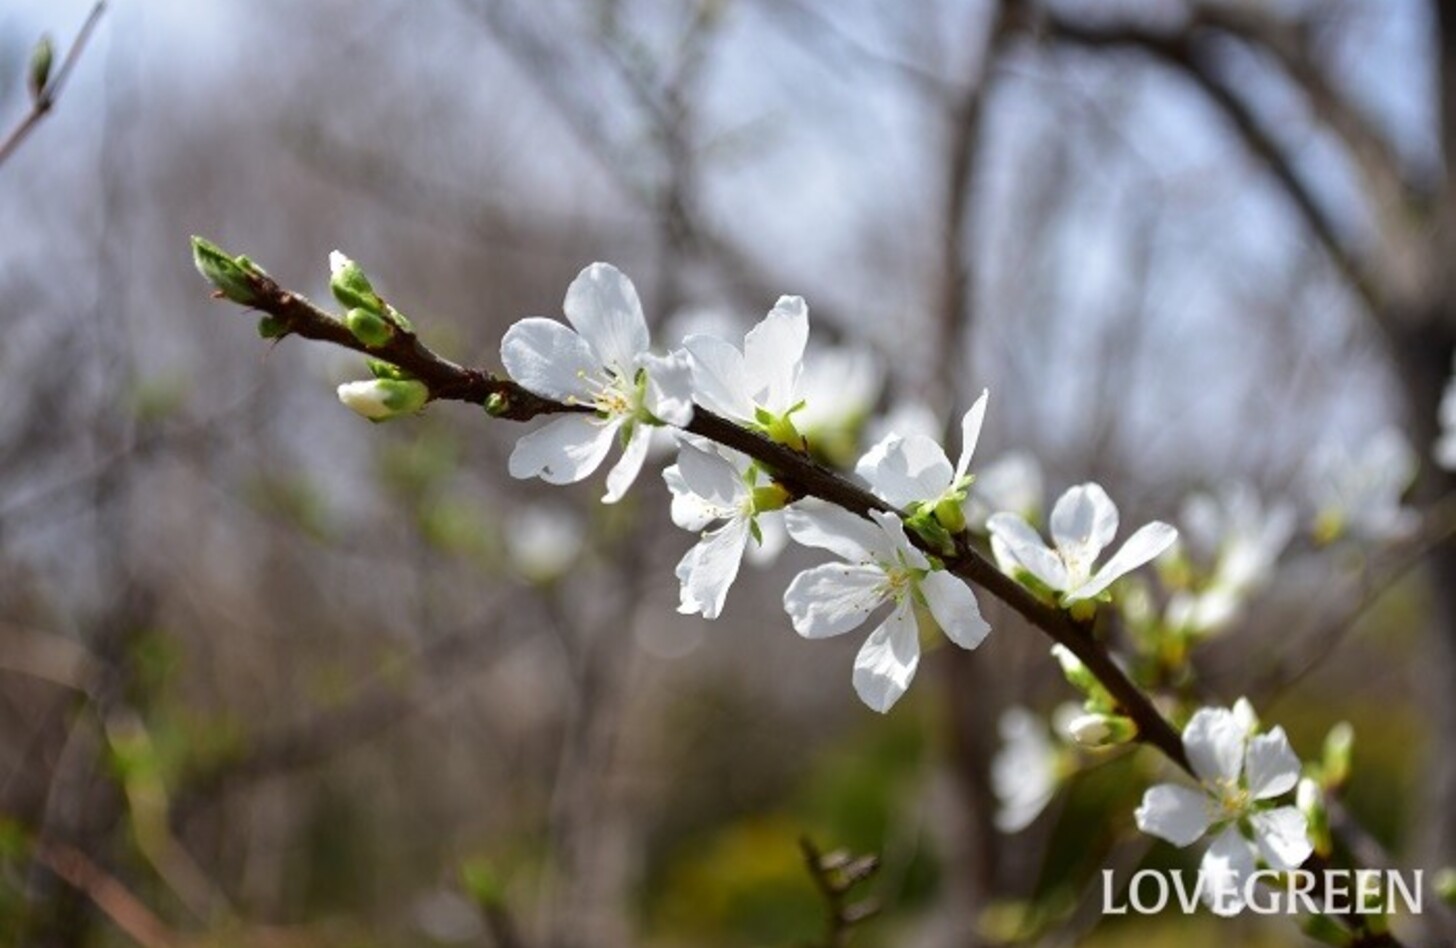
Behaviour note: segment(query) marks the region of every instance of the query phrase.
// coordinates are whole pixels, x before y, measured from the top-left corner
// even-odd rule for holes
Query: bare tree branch
[[[105,0],[98,0],[83,23],[61,65],[42,87],[35,91],[31,109],[0,143],[0,166],[8,159],[52,110],[66,81],[77,63],[105,9]]]

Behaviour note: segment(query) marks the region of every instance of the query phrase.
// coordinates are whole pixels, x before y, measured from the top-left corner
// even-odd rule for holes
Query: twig
[[[825,904],[826,910],[824,941],[817,948],[841,948],[848,944],[850,929],[878,914],[880,905],[872,900],[851,901],[850,894],[857,886],[875,874],[880,866],[879,858],[873,855],[853,856],[844,850],[822,854],[808,836],[803,836],[799,842],[807,868]]]
[[[35,845],[34,858],[62,880],[84,895],[124,933],[144,948],[179,948],[183,940],[117,880],[74,847],[42,840]]]
[[[66,81],[78,61],[105,9],[105,0],[97,0],[77,34],[63,62],[46,84],[34,94],[30,110],[0,144],[0,166],[12,155],[40,122],[53,108]]]

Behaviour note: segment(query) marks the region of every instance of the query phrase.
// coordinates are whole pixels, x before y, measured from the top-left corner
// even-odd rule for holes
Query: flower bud
[[[361,267],[336,249],[330,255],[331,280],[330,289],[339,304],[349,309],[365,309],[377,314],[382,312],[383,305]]]
[[[54,57],[53,43],[49,36],[43,35],[32,50],[27,76],[28,89],[33,102],[40,103],[49,81]]]
[[[257,269],[244,257],[233,258],[216,245],[195,235],[192,239],[194,264],[199,273],[225,298],[244,305],[253,305],[258,301],[253,278]]]
[[[1069,736],[1080,745],[1093,748],[1104,748],[1126,743],[1136,737],[1138,730],[1135,722],[1124,716],[1093,713],[1079,715],[1067,724]]]
[[[365,345],[371,347],[385,346],[393,336],[393,328],[389,322],[376,313],[364,308],[353,308],[346,314],[345,323],[355,338]]]
[[[1308,836],[1316,852],[1323,856],[1328,856],[1333,848],[1327,811],[1325,805],[1323,793],[1317,781],[1304,776],[1298,783],[1296,794],[1296,805],[1306,819]]]
[[[260,337],[264,339],[280,339],[288,333],[287,323],[273,315],[264,315],[258,321],[257,330]]]
[[[1348,780],[1354,735],[1352,726],[1347,722],[1340,722],[1330,729],[1325,739],[1323,749],[1323,767],[1325,786],[1332,789],[1342,786]]]
[[[967,524],[960,498],[952,497],[943,499],[934,506],[934,517],[945,530],[952,534],[958,534],[966,530]]]
[[[496,392],[488,396],[484,403],[485,412],[493,417],[501,417],[510,409],[510,403],[508,397],[500,392]]]
[[[371,421],[382,421],[419,411],[429,399],[429,388],[420,382],[383,379],[351,382],[339,386],[337,392],[339,399],[349,408]]]

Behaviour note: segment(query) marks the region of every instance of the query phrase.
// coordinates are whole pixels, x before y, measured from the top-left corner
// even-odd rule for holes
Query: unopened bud
[[[382,421],[419,411],[429,399],[429,389],[422,382],[383,379],[345,383],[339,386],[337,391],[339,399],[348,407],[362,416],[373,421]]]
[[[195,235],[192,240],[194,264],[199,273],[225,298],[244,305],[255,305],[257,298],[253,276],[255,268],[245,258],[233,258],[216,245]]]
[[[764,513],[779,510],[786,506],[792,498],[788,491],[777,483],[770,484],[754,488],[752,493],[754,513]]]
[[[1306,777],[1300,780],[1297,787],[1296,798],[1297,807],[1305,817],[1309,838],[1316,852],[1323,856],[1329,856],[1333,848],[1328,816],[1322,791],[1317,781]]]
[[[1349,776],[1354,735],[1352,726],[1347,722],[1340,722],[1330,729],[1325,739],[1323,749],[1323,773],[1326,787],[1331,789],[1343,786]]]
[[[484,403],[485,412],[493,417],[502,417],[510,408],[508,396],[498,392],[488,396]]]
[[[49,81],[54,57],[53,43],[49,36],[43,35],[32,50],[27,75],[27,84],[33,102],[40,103]]]
[[[1092,713],[1080,715],[1067,723],[1068,735],[1080,745],[1095,748],[1104,748],[1126,743],[1136,737],[1138,730],[1135,722],[1125,716]]]
[[[959,534],[966,529],[967,523],[964,513],[961,500],[957,498],[945,498],[934,506],[934,517],[945,530],[952,534]]]
[[[345,323],[355,338],[365,345],[371,347],[380,347],[386,345],[392,337],[393,328],[389,322],[376,313],[364,308],[353,308],[346,314]]]
[[[257,330],[260,337],[264,339],[279,339],[286,335],[288,331],[287,325],[284,321],[273,315],[264,315],[258,321]]]
[[[383,305],[361,267],[336,249],[329,255],[331,274],[330,289],[339,304],[351,310],[356,308],[368,310],[377,314],[382,312]]]

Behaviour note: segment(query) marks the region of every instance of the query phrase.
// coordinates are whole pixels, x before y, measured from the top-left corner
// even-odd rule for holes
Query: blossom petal
[[[664,469],[663,477],[671,493],[671,517],[674,523],[681,528],[695,532],[700,531],[715,519],[719,519],[721,515],[720,509],[706,501],[689,487],[684,479],[678,466],[674,464]]]
[[[1269,799],[1287,793],[1297,785],[1300,773],[1300,762],[1294,753],[1283,728],[1276,726],[1267,733],[1255,737],[1249,742],[1246,755],[1245,775],[1248,788],[1255,799]]]
[[[532,317],[515,322],[507,331],[501,342],[502,364],[511,378],[529,391],[541,396],[564,402],[575,401],[591,402],[593,393],[586,379],[603,376],[603,364],[583,338],[564,324],[550,319]]]
[[[688,443],[682,443],[678,457],[678,466],[684,481],[689,489],[712,505],[729,510],[737,508],[748,495],[748,487],[733,464],[715,451],[706,451]]]
[[[664,357],[645,352],[638,357],[638,364],[647,374],[645,406],[653,416],[668,424],[683,428],[690,423],[693,415],[691,369],[691,364],[685,350],[675,350]]]
[[[800,572],[791,582],[784,595],[784,604],[796,632],[807,638],[822,638],[842,634],[862,625],[883,600],[882,588],[885,578],[883,571],[872,566],[829,563]]]
[[[754,385],[748,373],[743,355],[735,346],[716,337],[704,335],[691,335],[684,340],[684,347],[690,357],[690,371],[695,401],[714,412],[745,423],[754,421]]]
[[[987,527],[998,553],[998,560],[1007,559],[1001,565],[1005,572],[1008,565],[1026,570],[1052,590],[1066,589],[1068,578],[1065,564],[1044,542],[1032,527],[1019,514],[1002,512],[988,518]]]
[[[966,475],[982,429],[989,393],[987,389],[983,389],[982,393],[962,418],[961,427],[961,452],[954,473],[954,479],[957,483]]]
[[[763,406],[774,414],[782,414],[792,409],[808,335],[808,314],[805,300],[796,296],[782,296],[766,317],[745,335],[743,355],[748,374],[755,384],[753,395],[762,399]]]
[[[1134,815],[1140,831],[1165,840],[1181,848],[1189,845],[1201,837],[1210,826],[1209,798],[1205,793],[1183,786],[1164,783],[1148,788]]]
[[[872,509],[870,518],[879,526],[883,535],[878,546],[870,548],[870,552],[882,563],[889,565],[903,564],[914,569],[924,570],[929,569],[930,563],[922,551],[912,544],[905,530],[904,523],[897,514]]]
[[[679,612],[685,614],[700,614],[707,619],[716,619],[721,612],[728,592],[738,573],[749,534],[748,517],[735,517],[716,530],[705,535],[683,558],[677,566],[676,574],[681,583]]]
[[[1163,522],[1155,521],[1145,525],[1133,534],[1113,556],[1109,558],[1090,580],[1066,595],[1063,601],[1070,602],[1095,597],[1123,575],[1143,565],[1160,555],[1177,541],[1177,529]]]
[[[891,434],[872,447],[856,465],[856,474],[868,483],[872,491],[893,506],[903,509],[916,503],[937,498],[951,486],[953,474],[952,467],[941,446],[934,440],[923,435],[902,436]]]
[[[628,379],[637,367],[637,357],[649,348],[649,333],[637,292],[629,279],[612,265],[594,262],[582,271],[568,288],[563,308],[567,318],[599,357],[599,363],[616,369],[620,376]]]
[[[1040,717],[1023,707],[1013,706],[1001,715],[998,725],[1002,746],[992,759],[990,774],[992,787],[999,804],[994,820],[998,829],[1005,833],[1015,833],[1030,825],[1055,795],[1057,784],[1055,769],[1056,751],[1049,738],[1046,726]]]
[[[1069,488],[1054,505],[1050,520],[1050,531],[1057,548],[1069,564],[1077,564],[1086,569],[1082,576],[1089,575],[1091,566],[1116,533],[1118,522],[1117,508],[1100,485],[1089,482]],[[1075,567],[1072,571],[1075,576],[1078,571]]]
[[[640,472],[646,459],[651,442],[651,428],[639,422],[633,425],[628,441],[620,458],[607,475],[607,491],[602,499],[603,503],[611,504],[619,501],[635,480]]]
[[[943,570],[932,570],[920,579],[919,585],[931,613],[946,636],[962,648],[973,649],[981,643],[990,631],[989,625],[982,616],[974,593],[965,582]]]
[[[1202,859],[1200,869],[1204,900],[1216,914],[1228,916],[1237,914],[1244,907],[1243,894],[1244,880],[1256,870],[1252,844],[1242,837],[1234,825],[1230,825],[1217,836]]]
[[[1230,710],[1222,708],[1202,708],[1195,712],[1184,729],[1182,737],[1184,747],[1194,772],[1205,785],[1212,787],[1238,780],[1244,759],[1247,730]]]
[[[911,604],[907,599],[868,637],[856,657],[852,680],[857,694],[868,707],[880,713],[886,713],[908,689],[917,669],[920,655],[918,631]]]
[[[797,542],[803,545],[827,550],[851,562],[866,562],[874,559],[873,551],[881,549],[885,543],[884,533],[874,523],[838,507],[811,498],[796,502],[784,510],[785,522],[789,535]]]
[[[537,476],[550,484],[569,484],[582,480],[596,470],[610,449],[621,421],[603,421],[588,414],[572,414],[553,421],[519,438],[509,458],[508,469],[512,477],[523,479]]]
[[[1298,867],[1308,859],[1314,850],[1308,836],[1307,818],[1297,807],[1286,806],[1267,811],[1256,812],[1250,817],[1259,851],[1266,863],[1276,871],[1287,871]]]

